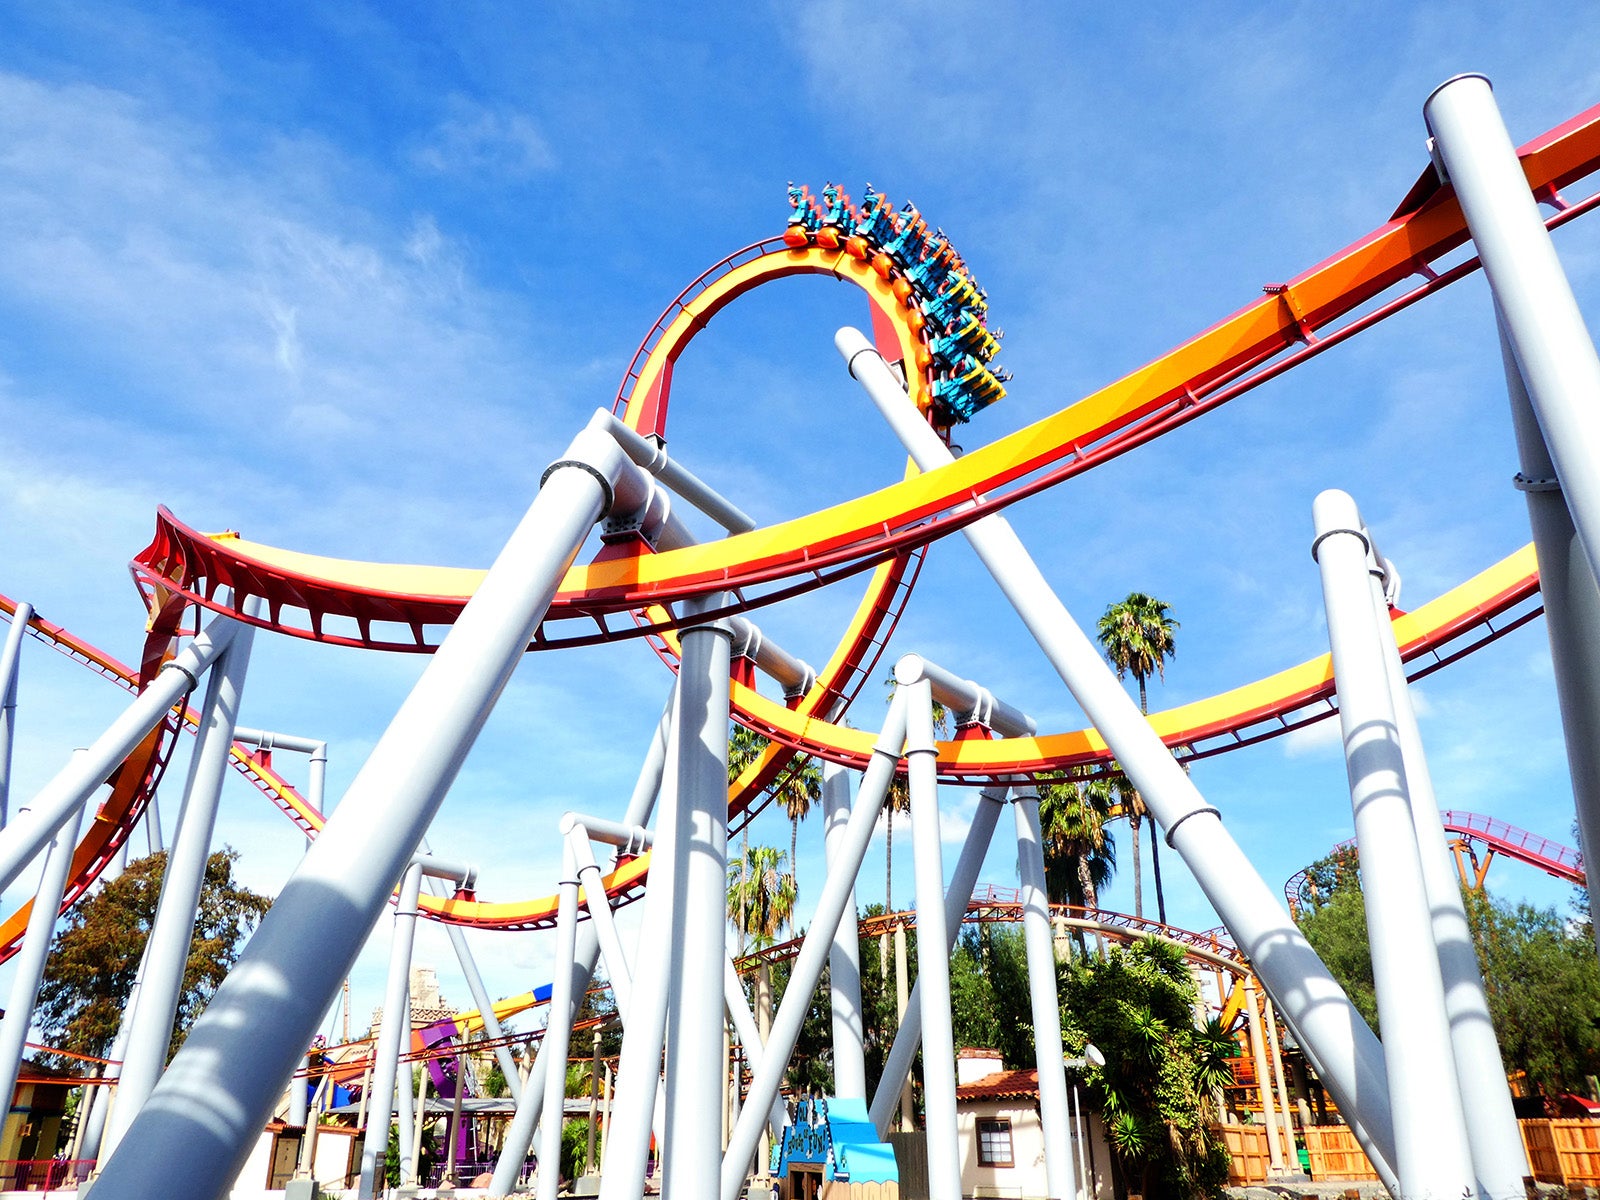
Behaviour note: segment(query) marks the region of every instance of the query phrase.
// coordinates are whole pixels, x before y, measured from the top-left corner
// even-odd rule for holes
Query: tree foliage
[[[1202,1027],[1195,1024],[1196,986],[1179,948],[1152,938],[1100,957],[1065,965],[1062,998],[1063,1033],[1070,1053],[1081,1055],[1090,1042],[1104,1054],[1104,1067],[1088,1066],[1085,1078],[1104,1110],[1116,1162],[1130,1192],[1177,1198],[1220,1197],[1227,1178],[1228,1158],[1223,1144],[1210,1132],[1212,1088],[1227,1076],[1226,1058],[1233,1052],[1233,1043],[1214,1022]]]
[[[117,1034],[158,905],[166,861],[165,852],[132,861],[123,873],[75,906],[53,941],[35,1015],[46,1039],[63,1050],[103,1057]],[[185,1034],[238,957],[241,942],[268,909],[272,901],[237,884],[232,875],[238,853],[227,847],[208,858],[195,926],[168,1055],[175,1053]]]
[[[1497,901],[1480,892],[1467,891],[1465,901],[1493,1022],[1506,1069],[1526,1072],[1529,1083],[1547,1095],[1585,1088],[1585,1075],[1600,1074],[1600,964],[1585,928],[1575,927],[1555,909]],[[1377,1028],[1376,998],[1359,864],[1348,850],[1320,861],[1307,870],[1306,903],[1298,917],[1303,932],[1361,1013]]]
[[[1132,673],[1137,682],[1141,712],[1148,713],[1147,680],[1153,674],[1164,678],[1165,661],[1176,654],[1175,635],[1181,624],[1171,617],[1170,605],[1144,593],[1132,592],[1121,601],[1108,605],[1097,626],[1098,637],[1107,658],[1121,679]],[[1142,797],[1135,788],[1128,787],[1123,794],[1124,810],[1129,816],[1133,855],[1135,906],[1136,915],[1142,917],[1142,871],[1140,853],[1140,829],[1146,810]],[[1166,919],[1160,870],[1159,836],[1152,843],[1152,860],[1156,884],[1158,912],[1162,924]]]
[[[1115,784],[1103,776],[1089,779],[1077,778],[1061,771],[1051,771],[1035,778],[1040,798],[1040,821],[1047,891],[1052,902],[1066,903],[1090,909],[1098,909],[1098,891],[1112,879],[1116,868],[1116,847],[1108,829]]]
[[[821,769],[816,758],[793,755],[767,791],[777,801],[791,821],[791,846],[788,860],[793,887],[799,823],[821,799]],[[729,782],[734,782],[765,753],[770,744],[769,739],[735,724],[730,735],[728,763]]]

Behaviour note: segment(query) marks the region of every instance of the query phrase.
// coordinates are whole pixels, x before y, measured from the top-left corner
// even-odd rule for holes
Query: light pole
[[[1076,1076],[1072,1082],[1072,1104],[1078,1160],[1077,1181],[1077,1195],[1080,1200],[1093,1196],[1095,1192],[1085,1155],[1086,1140],[1081,1109],[1081,1099]],[[1091,1043],[1086,1043],[1081,1057],[1063,1056],[1063,1067],[1070,1071],[1082,1071],[1088,1066],[1104,1067],[1106,1061],[1102,1052]]]

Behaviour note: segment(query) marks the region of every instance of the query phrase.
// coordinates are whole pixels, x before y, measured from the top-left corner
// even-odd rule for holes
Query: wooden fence
[[[1316,1181],[1376,1181],[1378,1177],[1350,1130],[1343,1126],[1318,1126],[1299,1130],[1309,1155],[1311,1176]],[[1242,1186],[1267,1182],[1270,1172],[1270,1159],[1266,1127],[1259,1125],[1213,1125],[1213,1132],[1222,1139],[1230,1156],[1229,1186]],[[1298,1169],[1298,1162],[1291,1160],[1290,1169]]]
[[[899,1194],[898,1184],[894,1182],[880,1183],[849,1183],[829,1180],[823,1183],[818,1200],[898,1200]]]
[[[1302,1130],[1310,1160],[1310,1172],[1314,1181],[1377,1181],[1379,1177],[1350,1129],[1345,1126],[1315,1126]]]
[[[1572,1186],[1600,1186],[1600,1119],[1555,1119],[1551,1120],[1521,1120],[1519,1124],[1532,1173],[1537,1181]]]
[[[1266,1127],[1254,1125],[1212,1125],[1212,1131],[1223,1140],[1230,1157],[1228,1185],[1237,1186],[1266,1182],[1270,1164]]]

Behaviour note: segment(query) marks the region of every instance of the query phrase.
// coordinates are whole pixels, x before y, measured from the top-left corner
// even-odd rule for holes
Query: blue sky
[[[534,493],[540,472],[595,407],[608,404],[639,340],[680,288],[725,254],[783,229],[786,182],[872,184],[947,230],[988,292],[1012,392],[961,435],[970,447],[1022,426],[1143,363],[1380,224],[1426,165],[1420,103],[1449,74],[1485,71],[1519,143],[1600,100],[1599,12],[1550,4],[1041,6],[762,4],[710,6],[459,4],[212,6],[86,2],[28,6],[0,15],[0,588],[124,659],[136,657],[142,611],[125,570],[164,502],[190,523],[309,552],[392,561],[486,565]],[[1182,623],[1178,654],[1151,703],[1178,704],[1248,681],[1326,649],[1310,536],[1310,499],[1325,486],[1350,490],[1404,573],[1411,608],[1524,543],[1527,530],[1486,291],[1475,277],[1158,443],[1013,508],[1009,515],[1080,622],[1135,588],[1166,599]],[[761,291],[718,318],[679,365],[670,432],[673,452],[764,521],[800,514],[892,480],[903,460],[836,360],[832,330],[866,320],[858,295],[822,280]],[[436,849],[480,862],[489,899],[550,892],[556,819],[570,807],[619,814],[669,681],[650,651],[632,644],[529,659],[519,671],[434,828]],[[1541,623],[1426,681],[1419,704],[1441,801],[1567,840],[1571,804]],[[1274,886],[1351,832],[1348,799],[1331,723],[1196,766],[1195,779]],[[913,649],[981,681],[1055,731],[1082,724],[1075,706],[963,544],[936,546],[891,653]],[[348,782],[423,663],[261,636],[245,698],[249,724],[330,739],[333,795]],[[36,645],[25,656],[16,795],[24,798],[111,718],[122,695]],[[221,827],[253,886],[276,889],[299,842],[286,821],[234,780]],[[821,662],[858,593],[850,583],[757,616],[789,648]],[[546,981],[547,938],[474,936],[495,993]],[[1556,239],[1582,304],[1595,310],[1600,226],[1580,220]],[[1509,863],[1490,872],[1496,892],[1565,906],[1569,889]],[[1203,929],[1217,922],[1175,856],[1167,857],[1170,915]],[[357,1023],[380,995],[385,929],[355,973]],[[419,947],[452,998],[465,999],[441,934],[426,930]],[[801,897],[820,882],[820,824],[801,835]],[[959,839],[972,798],[946,793],[946,838]],[[882,838],[868,864],[862,900],[881,898]],[[984,878],[1009,886],[1015,856],[996,849]],[[898,838],[897,895],[910,901],[909,839]],[[882,700],[870,688],[852,718],[874,727]],[[786,846],[788,827],[773,815],[756,836]],[[1132,908],[1126,866],[1105,902]]]

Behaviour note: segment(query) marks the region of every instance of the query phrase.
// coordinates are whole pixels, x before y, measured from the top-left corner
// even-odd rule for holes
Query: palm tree
[[[739,863],[728,868],[728,912],[738,917],[736,926],[741,954],[773,945],[779,933],[792,919],[796,895],[793,873],[785,870],[784,852],[774,847],[759,846],[742,848]],[[764,1043],[770,1031],[772,1010],[771,966],[764,960],[758,968],[755,1001],[755,1014],[760,1036]],[[763,1156],[766,1148],[766,1137],[763,1133]]]
[[[741,954],[770,947],[793,915],[795,896],[793,874],[785,869],[787,864],[783,852],[775,847],[757,845],[742,850],[739,863],[730,865],[728,872],[728,895],[730,916],[736,911],[743,914],[736,926]]]
[[[792,873],[797,871],[797,852],[798,824],[821,799],[821,769],[815,758],[796,755],[774,785],[774,794],[791,821],[791,845],[789,859]]]
[[[1104,776],[1076,780],[1062,771],[1045,773],[1036,779],[1040,801],[1040,823],[1046,874],[1046,888],[1052,901],[1090,909],[1098,909],[1098,892],[1114,875],[1116,867],[1116,847],[1106,827],[1110,817],[1113,790]]]
[[[821,798],[821,769],[814,758],[795,755],[768,790],[784,809],[791,821],[791,847],[788,860],[792,879],[797,857],[798,824]],[[728,770],[730,784],[734,781],[768,749],[769,739],[735,724],[729,739]],[[749,853],[748,820],[744,827],[741,853]],[[742,928],[744,919],[742,914],[737,925]]]
[[[1065,772],[1053,771],[1036,778],[1047,893],[1052,902],[1069,904],[1092,911],[1098,909],[1098,890],[1114,876],[1117,850],[1108,830],[1112,800],[1111,791],[1101,778],[1076,780]],[[1087,953],[1086,942],[1081,931],[1074,935],[1081,955]]]
[[[1153,673],[1164,679],[1164,662],[1175,655],[1175,635],[1180,623],[1170,617],[1170,605],[1144,593],[1132,592],[1122,601],[1109,605],[1098,623],[1098,637],[1106,656],[1121,679],[1132,673],[1137,681],[1141,713],[1148,714],[1147,680]],[[1147,808],[1137,790],[1130,789],[1128,809],[1134,858],[1135,913],[1142,918],[1142,884],[1140,862],[1140,827]],[[1158,837],[1152,841],[1152,862],[1155,876],[1159,920],[1165,925],[1166,918],[1160,868]]]

